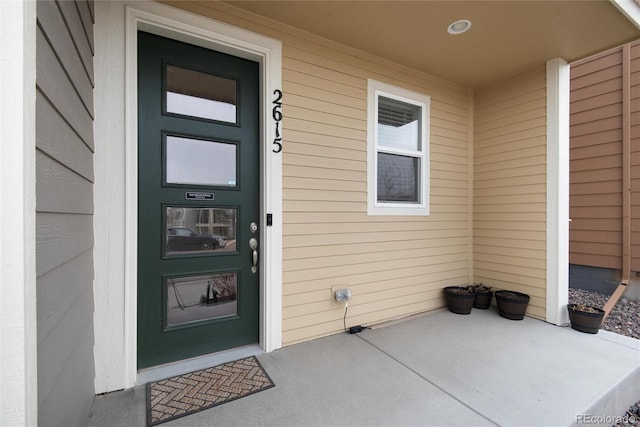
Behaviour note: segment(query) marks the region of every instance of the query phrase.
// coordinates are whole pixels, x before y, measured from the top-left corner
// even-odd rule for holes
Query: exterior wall
[[[622,48],[596,56],[593,60],[571,65],[570,189],[570,264],[616,269],[622,268],[622,129]]]
[[[474,143],[474,160],[473,247],[474,281],[498,288],[524,292],[532,297],[526,314],[544,319],[546,310],[546,79],[545,68],[537,70],[475,92]]]
[[[333,288],[351,288],[353,298],[349,305],[347,325],[376,323],[444,306],[441,287],[468,282],[470,277],[470,167],[471,124],[470,92],[466,89],[405,68],[263,18],[216,2],[174,2],[174,6],[280,40],[283,44],[283,136],[283,341],[285,345],[339,332],[343,327],[343,305],[333,302]],[[367,122],[367,77],[431,95],[431,215],[427,217],[367,217]]]
[[[630,203],[631,207],[630,266],[631,271],[640,272],[640,42],[635,42],[631,44],[630,93],[631,102],[630,121],[631,130],[630,139],[630,167],[631,189]],[[635,280],[637,284],[638,279],[636,276]]]
[[[640,271],[640,53],[640,42],[634,42],[572,64],[571,73],[571,205],[570,262],[574,264],[618,270],[625,269],[623,254],[626,240],[630,248],[630,271]],[[623,196],[628,189],[630,184],[630,203],[625,206]],[[624,217],[630,214],[631,221],[629,230],[625,230]],[[630,182],[625,179],[625,174],[630,174]],[[629,109],[625,111],[625,98]],[[624,76],[628,67],[628,79]],[[629,56],[623,53],[628,48]]]
[[[93,2],[79,1],[39,1],[37,5],[38,26],[37,30],[36,147],[36,245],[38,344],[38,409],[40,423],[48,425],[84,425],[94,397],[93,320],[93,218]]]

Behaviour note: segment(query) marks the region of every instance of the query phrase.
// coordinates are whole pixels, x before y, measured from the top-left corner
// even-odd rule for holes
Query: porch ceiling
[[[552,58],[561,57],[571,62],[640,37],[640,30],[608,0],[586,1],[582,0],[564,1],[301,1],[246,1],[242,0],[225,2],[240,8],[316,34],[326,38],[472,88],[479,88],[537,66]],[[454,36],[447,33],[447,26],[458,19],[469,19],[473,24],[468,32]]]

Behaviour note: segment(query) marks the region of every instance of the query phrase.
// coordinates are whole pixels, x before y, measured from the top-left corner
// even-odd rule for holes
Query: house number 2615
[[[272,111],[272,115],[274,120],[276,124],[275,133],[275,137],[273,141],[274,148],[271,150],[275,153],[280,153],[283,147],[282,144],[282,138],[280,132],[280,123],[283,117],[282,112],[282,95],[283,95],[281,90],[276,89],[273,93],[276,97],[273,102],[274,106]]]

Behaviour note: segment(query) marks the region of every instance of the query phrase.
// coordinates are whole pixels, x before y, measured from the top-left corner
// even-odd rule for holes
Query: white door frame
[[[37,18],[35,2],[0,2],[0,47],[2,54],[0,65],[0,193],[0,288],[2,292],[0,309],[0,425],[36,425],[38,421],[38,337],[36,283],[36,58],[36,26]]]
[[[136,384],[137,368],[137,182],[138,169],[137,122],[137,33],[139,29],[170,38],[256,61],[260,63],[261,175],[260,345],[264,351],[269,352],[282,347],[282,153],[273,153],[272,144],[276,131],[276,123],[272,114],[274,91],[281,88],[282,42],[264,36],[161,4],[148,1],[134,1],[129,3],[113,2],[96,11],[96,56],[103,55],[96,65],[96,106],[97,111],[95,129],[96,147],[119,143],[113,140],[114,135],[124,135],[124,146],[120,149],[107,148],[107,155],[102,155],[96,148],[96,186],[101,179],[109,183],[121,181],[122,169],[109,172],[114,162],[122,161],[124,165],[124,194],[107,199],[98,188],[95,192],[96,275],[95,288],[96,393],[131,387]],[[124,233],[122,239],[112,239],[108,224],[100,220],[101,215],[110,216],[103,211],[124,213]],[[107,294],[113,294],[112,286],[120,286],[117,280],[103,281],[99,275],[100,271],[106,271],[110,277],[122,277],[122,298],[109,298]],[[99,85],[110,79],[113,73],[123,73],[125,86],[99,89]],[[113,266],[108,254],[115,254],[123,248],[125,253],[120,264]],[[122,332],[113,331],[111,321],[119,316],[124,316]],[[124,103],[124,118],[109,110],[110,106]],[[272,214],[272,226],[266,226],[266,213]],[[124,53],[117,42],[124,35]],[[98,52],[98,46],[105,46],[106,52]],[[104,40],[115,37],[116,41]]]

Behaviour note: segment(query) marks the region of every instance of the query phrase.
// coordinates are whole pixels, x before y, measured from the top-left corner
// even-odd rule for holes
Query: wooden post
[[[626,290],[627,284],[621,282],[618,286],[607,302],[602,309],[606,312],[603,318],[603,322],[604,322],[618,301]]]

